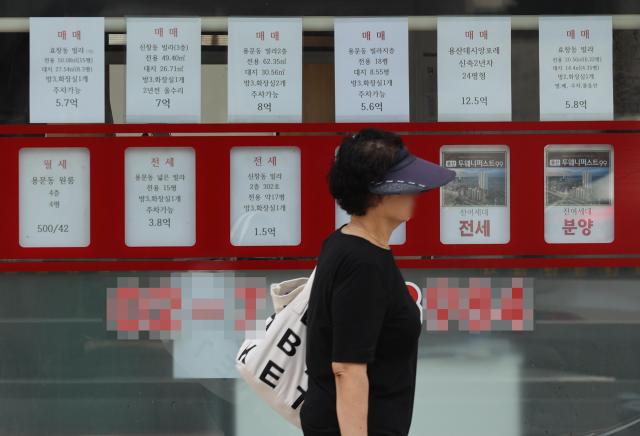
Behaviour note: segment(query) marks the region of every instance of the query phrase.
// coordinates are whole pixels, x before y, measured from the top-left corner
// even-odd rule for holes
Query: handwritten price
[[[170,228],[171,226],[171,219],[169,218],[159,218],[155,219],[151,218],[148,221],[148,226],[151,227],[161,227],[165,226]]]
[[[76,98],[57,98],[56,101],[56,107],[68,107],[72,106],[73,107],[78,108],[78,99]]]
[[[272,106],[272,104],[270,103],[258,103],[257,108],[258,111],[265,112],[271,112]]]
[[[276,235],[276,227],[274,226],[272,227],[264,227],[260,228],[256,227],[254,228],[255,236],[268,236],[275,237]]]
[[[568,109],[582,109],[586,110],[587,108],[587,100],[565,100],[565,108]]]
[[[383,107],[382,102],[372,102],[368,104],[364,103],[361,103],[361,110],[364,111],[382,111]]]
[[[170,98],[158,98],[157,100],[156,98],[156,103],[157,107],[165,107],[168,109],[170,108],[171,104]]]
[[[37,232],[40,233],[51,233],[55,234],[59,232],[66,233],[70,232],[69,231],[69,225],[65,224],[39,224],[41,225],[37,225]]]
[[[488,97],[486,96],[473,96],[475,97],[467,96],[463,96],[462,99],[462,105],[482,105],[487,106],[488,104]]]

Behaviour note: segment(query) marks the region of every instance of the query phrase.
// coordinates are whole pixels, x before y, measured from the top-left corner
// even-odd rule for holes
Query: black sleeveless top
[[[395,262],[392,251],[378,246],[362,237],[340,232],[344,225],[330,234],[323,242],[309,299],[306,322],[306,360],[309,384],[300,411],[302,429],[310,432],[339,432],[336,408],[336,386],[331,361],[354,362],[367,362],[369,384],[368,435],[408,435],[413,409],[416,375],[418,340],[421,331],[420,310],[408,291],[403,277]]]

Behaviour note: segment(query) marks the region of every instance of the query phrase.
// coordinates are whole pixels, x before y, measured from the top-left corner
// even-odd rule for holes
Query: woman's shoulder
[[[331,250],[332,249],[344,250],[345,252],[356,253],[359,255],[365,253],[375,257],[385,256],[391,254],[391,250],[383,248],[377,245],[363,237],[354,234],[344,233],[341,230],[344,225],[331,232],[323,242],[323,249],[327,244]]]
[[[386,263],[388,255],[383,248],[377,246],[365,239],[359,236],[342,233],[338,228],[333,232],[324,240],[320,256],[320,261],[326,263],[334,265],[335,269],[339,269],[345,272],[353,271],[355,269],[382,269]]]

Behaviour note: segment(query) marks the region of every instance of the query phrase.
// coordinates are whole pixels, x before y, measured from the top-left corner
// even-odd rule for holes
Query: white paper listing
[[[552,144],[545,147],[545,241],[549,243],[611,243],[614,239],[614,194],[613,171],[613,151],[610,145],[582,145]]]
[[[511,121],[512,114],[511,93],[511,17],[437,17],[437,57],[438,121]]]
[[[87,247],[90,242],[90,164],[89,149],[82,147],[47,148],[27,147],[19,150],[19,242],[21,247]]]
[[[129,17],[126,21],[127,26],[126,75],[126,121],[131,123],[146,122],[200,122],[201,116],[201,18],[139,18]]]
[[[613,120],[612,21],[611,16],[586,16],[584,17],[539,17],[539,26],[540,120]]]
[[[301,186],[300,149],[296,147],[277,147],[232,147],[230,154],[231,182],[230,197],[230,240],[234,246],[263,246],[298,245],[301,240]]]
[[[228,121],[234,122],[302,122],[302,18],[230,17],[228,21]]]
[[[440,239],[443,244],[504,244],[510,241],[509,154],[507,146],[451,146],[441,147],[441,165],[456,171],[456,178],[440,189]]]
[[[358,18],[335,18],[334,24],[335,78],[335,117],[337,122],[387,121],[409,122],[408,28],[408,19],[403,17]]]
[[[125,242],[127,246],[194,246],[196,239],[196,204],[195,200],[196,186],[195,151],[190,147],[130,147],[125,150]]]
[[[104,17],[71,17],[57,18],[31,17],[29,39],[30,73],[29,97],[30,101],[30,123],[83,122],[103,123],[105,119],[104,46]]]

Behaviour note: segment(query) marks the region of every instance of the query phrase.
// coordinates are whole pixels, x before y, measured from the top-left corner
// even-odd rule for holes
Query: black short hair
[[[351,215],[365,215],[368,208],[375,205],[379,200],[380,195],[369,192],[369,183],[381,179],[392,165],[394,161],[395,154],[403,145],[401,137],[394,133],[373,128],[365,128],[356,134],[345,137],[337,152],[335,160],[328,173],[329,189],[339,206]]]

